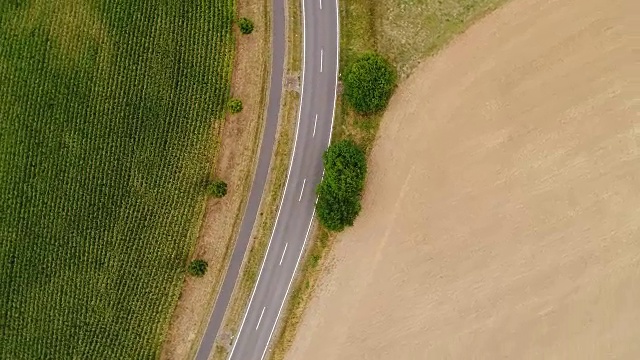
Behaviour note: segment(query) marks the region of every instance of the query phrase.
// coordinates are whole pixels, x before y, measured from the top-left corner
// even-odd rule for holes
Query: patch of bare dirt
[[[266,14],[266,2],[261,1],[237,0],[238,14],[252,19],[256,27],[251,35],[243,36],[236,30],[237,47],[233,74],[231,95],[243,101],[243,112],[228,117],[216,137],[218,142],[213,175],[227,182],[229,191],[223,199],[210,199],[207,203],[204,217],[194,257],[208,260],[209,269],[204,278],[187,278],[178,304],[173,316],[167,339],[163,345],[162,359],[187,359],[195,349],[206,327],[215,297],[221,285],[243,212],[243,205],[247,198],[251,183],[255,157],[263,122],[264,96],[264,85],[267,80],[265,63],[268,59],[268,34]]]
[[[640,358],[640,179],[640,21],[640,2],[633,0],[514,0],[479,22],[436,57],[420,65],[392,99],[370,158],[370,172],[361,215],[354,227],[340,235],[332,255],[332,263],[306,313],[288,359],[323,359],[581,359]]]

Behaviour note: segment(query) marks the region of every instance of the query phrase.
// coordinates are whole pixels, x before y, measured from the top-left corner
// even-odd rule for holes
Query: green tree
[[[246,35],[252,33],[254,29],[254,26],[253,21],[245,17],[242,18],[238,19],[238,21],[237,22],[241,33]]]
[[[215,198],[220,198],[224,197],[227,193],[227,183],[221,180],[216,180],[209,184],[208,189],[208,193]]]
[[[233,99],[230,99],[227,105],[228,108],[231,113],[234,114],[241,112],[243,109],[243,104],[241,100],[236,98],[231,98]]]
[[[381,56],[375,53],[370,52],[362,55],[358,58],[346,68],[343,78],[345,100],[355,111],[363,115],[367,115],[376,113],[382,110],[386,107],[396,85],[397,77],[395,69],[390,63]]]
[[[341,231],[348,226],[352,226],[361,209],[360,200],[359,196],[346,196],[328,186],[326,182],[322,182],[319,186],[318,193],[318,200],[316,206],[318,218],[324,227],[331,231]]]
[[[191,262],[188,267],[188,271],[192,276],[201,277],[205,275],[208,267],[208,263],[204,260],[200,259],[196,259],[192,261]]]
[[[317,189],[318,199],[316,206],[318,217],[322,225],[332,231],[340,231],[348,226],[352,226],[354,221],[361,209],[360,200],[367,172],[366,159],[364,152],[352,140],[345,140],[332,144],[323,155],[323,161],[325,172],[322,180]]]

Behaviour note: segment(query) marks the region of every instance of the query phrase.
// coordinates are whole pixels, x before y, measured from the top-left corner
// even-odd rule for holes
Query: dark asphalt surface
[[[266,121],[259,152],[258,161],[247,204],[231,259],[221,288],[219,292],[204,335],[202,339],[196,355],[196,360],[207,360],[212,350],[218,332],[220,328],[235,285],[239,276],[239,272],[245,255],[257,214],[269,171],[269,167],[274,147],[282,93],[285,49],[285,13],[284,0],[273,0],[272,15],[272,58],[270,74],[270,83]]]
[[[267,353],[270,341],[286,299],[305,244],[313,218],[316,198],[315,190],[322,177],[322,154],[330,142],[336,96],[338,61],[338,15],[337,0],[302,0],[304,47],[301,102],[294,149],[284,193],[270,242],[252,296],[230,354],[230,359],[244,360],[263,359]],[[268,168],[274,145],[282,88],[285,42],[285,0],[273,0],[271,84],[265,131],[261,145],[257,169],[239,234],[229,267],[200,347],[196,356],[196,360],[206,360],[209,356],[238,276],[253,226],[268,173]]]
[[[262,360],[268,352],[268,348],[281,311],[283,307],[296,270],[313,220],[316,197],[315,190],[323,174],[322,155],[330,141],[336,93],[338,61],[338,12],[336,0],[303,0],[304,64],[300,113],[296,134],[296,142],[284,194],[272,236],[247,310],[230,355],[230,359],[241,360]]]

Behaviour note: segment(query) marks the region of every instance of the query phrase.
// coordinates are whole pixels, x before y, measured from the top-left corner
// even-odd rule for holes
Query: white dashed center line
[[[300,202],[304,191],[304,189],[306,182],[306,177],[303,181],[303,183],[301,191],[299,198],[299,200]]]
[[[318,118],[318,116],[316,113],[315,118],[313,130],[313,134],[312,137],[315,137],[316,129],[317,122]]]
[[[263,307],[261,314],[256,327],[256,331],[258,329],[266,307]]]
[[[288,243],[287,244],[286,242],[285,247],[280,260],[279,265],[281,265],[287,249]]]

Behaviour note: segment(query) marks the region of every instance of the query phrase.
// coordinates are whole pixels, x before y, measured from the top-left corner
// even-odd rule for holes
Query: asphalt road
[[[252,360],[264,358],[279,316],[287,296],[305,244],[314,215],[315,189],[321,179],[323,171],[321,157],[330,141],[336,95],[338,60],[338,15],[337,0],[302,0],[304,47],[301,102],[294,149],[284,193],[270,242],[261,269],[239,332],[235,337],[230,359]],[[272,0],[272,53],[271,76],[266,124],[260,148],[257,167],[245,212],[227,272],[196,356],[196,360],[208,360],[239,274],[255,221],[269,170],[269,165],[273,150],[281,100],[285,46],[285,0]]]
[[[294,149],[284,194],[270,242],[247,310],[231,351],[230,359],[245,360],[263,359],[267,353],[270,341],[286,299],[305,244],[308,236],[314,214],[316,195],[315,190],[323,174],[322,155],[330,141],[336,93],[338,62],[338,17],[337,0],[302,0],[304,39],[304,48],[301,102]],[[275,0],[274,8],[282,6],[279,0]]]

